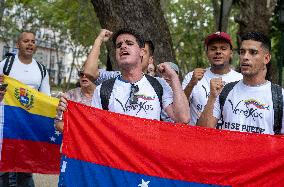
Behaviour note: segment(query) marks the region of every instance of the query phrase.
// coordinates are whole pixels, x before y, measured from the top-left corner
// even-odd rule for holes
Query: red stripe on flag
[[[0,171],[4,171],[27,172],[35,173],[54,174],[58,174],[60,166],[60,146],[55,144],[37,142],[22,140],[7,139],[3,139],[2,152],[0,163]]]
[[[195,127],[186,125],[174,124],[132,117],[100,110],[85,106],[69,101],[67,111],[64,115],[64,121],[65,125],[64,130],[63,151],[68,157],[90,162],[137,173],[171,179],[211,184],[242,186],[246,185],[261,186],[284,186],[284,137],[280,136],[262,135]]]

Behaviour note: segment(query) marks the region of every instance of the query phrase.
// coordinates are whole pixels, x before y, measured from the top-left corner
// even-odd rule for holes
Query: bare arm
[[[213,112],[214,106],[216,99],[221,92],[224,86],[224,84],[221,78],[212,78],[210,82],[210,94],[206,105],[198,121],[197,122],[197,126],[201,126],[205,127],[216,128],[216,127],[218,120],[218,119],[213,116]]]
[[[189,106],[188,101],[182,89],[181,82],[180,84],[179,78],[175,71],[168,65],[163,63],[158,66],[158,70],[161,74],[164,79],[168,82],[172,89],[173,93],[173,103],[166,108],[165,109],[165,110],[169,117],[175,121],[175,122],[184,123],[188,123],[190,119],[189,114]]]
[[[103,42],[106,42],[111,37],[112,33],[111,31],[104,29],[102,29],[100,33],[95,40],[93,46],[85,64],[84,71],[84,73],[90,77],[94,80],[96,80],[98,77],[99,76],[98,63],[100,52],[100,48]]]

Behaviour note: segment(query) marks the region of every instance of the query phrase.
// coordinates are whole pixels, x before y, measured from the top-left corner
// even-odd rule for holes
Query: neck
[[[18,57],[21,62],[25,64],[29,64],[32,63],[32,56],[26,56],[19,53]]]
[[[131,83],[134,83],[142,79],[143,75],[142,71],[134,70],[129,70],[127,71],[122,71],[122,79]]]
[[[229,73],[231,69],[230,66],[226,66],[220,67],[211,66],[210,70],[212,73],[221,75]]]
[[[90,85],[92,86],[85,87],[81,87],[81,92],[87,97],[92,97],[95,89],[95,85]]]
[[[267,82],[267,79],[266,81],[265,77],[258,78],[256,77],[252,77],[244,76],[243,79],[244,84],[251,86],[258,86],[263,84]]]

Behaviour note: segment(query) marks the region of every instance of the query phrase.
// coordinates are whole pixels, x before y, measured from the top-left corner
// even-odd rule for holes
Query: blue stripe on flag
[[[4,121],[3,138],[8,138],[12,139],[25,140],[44,142],[56,144],[61,144],[62,136],[59,132],[55,130],[54,125],[54,119],[48,117],[32,114],[21,108],[7,105],[5,105],[4,112]]]
[[[94,186],[103,187],[131,186],[150,187],[159,187],[163,186],[170,187],[214,187],[218,185],[201,184],[199,183],[181,181],[149,176],[126,171],[99,165],[94,163],[86,162],[74,159],[68,158],[65,156],[63,156],[61,162],[61,171],[59,181],[59,186],[77,187],[79,186],[90,187]]]

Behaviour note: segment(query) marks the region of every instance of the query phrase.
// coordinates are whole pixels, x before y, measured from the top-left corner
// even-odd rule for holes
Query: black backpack
[[[103,82],[101,86],[100,93],[102,109],[106,110],[110,109],[108,108],[110,96],[112,92],[113,88],[116,78],[112,78],[112,79],[107,80]],[[161,108],[161,110],[163,109],[162,104],[163,88],[162,86],[157,79],[153,77],[146,74],[145,75],[145,76],[151,85],[154,89],[159,99],[160,104]]]
[[[276,84],[273,84],[272,82],[271,87],[272,99],[273,103],[274,117],[274,124],[273,129],[275,134],[280,134],[282,126],[283,108],[283,104],[282,87]],[[222,114],[224,104],[229,93],[233,88],[239,81],[235,81],[237,82],[232,82],[225,85],[222,91],[219,96],[219,100],[221,112]],[[223,117],[221,117],[221,120],[223,120]]]
[[[14,62],[15,56],[14,54],[8,53],[6,56],[5,64],[4,65],[3,70],[3,74],[8,76],[10,72]],[[46,67],[42,64],[36,61],[38,66],[41,73],[41,84],[42,82],[45,77],[47,73]]]

